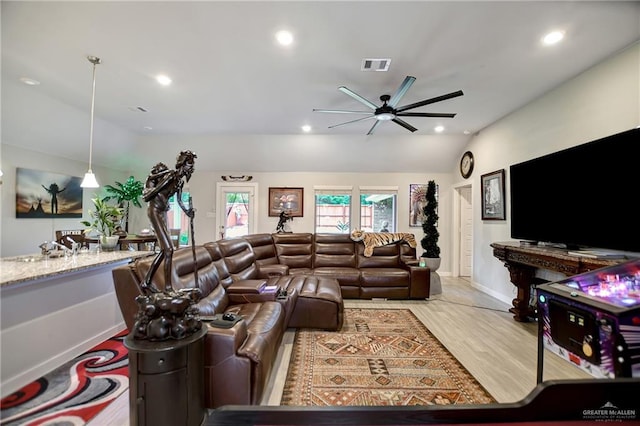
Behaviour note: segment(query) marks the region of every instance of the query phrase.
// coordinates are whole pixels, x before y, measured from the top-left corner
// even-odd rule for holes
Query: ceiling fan
[[[392,121],[412,132],[419,130],[398,117],[428,117],[451,118],[455,117],[456,113],[437,113],[415,112],[406,112],[406,111],[423,106],[464,95],[461,90],[400,107],[395,107],[417,78],[411,76],[407,76],[393,96],[385,95],[380,96],[380,100],[384,103],[380,106],[378,106],[344,86],[338,87],[339,90],[365,105],[374,111],[313,109],[314,112],[318,112],[348,114],[366,114],[367,116],[328,127],[333,128],[343,125],[371,119],[376,120],[366,135],[371,135],[380,122],[385,121]]]

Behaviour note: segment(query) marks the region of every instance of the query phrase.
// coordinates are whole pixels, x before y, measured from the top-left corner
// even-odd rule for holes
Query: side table
[[[197,426],[203,423],[206,412],[204,405],[204,338],[208,329],[204,324],[199,331],[184,339],[162,341],[158,342],[134,339],[131,332],[124,340],[125,347],[129,350],[130,396],[130,425],[162,425],[173,426],[178,425]]]

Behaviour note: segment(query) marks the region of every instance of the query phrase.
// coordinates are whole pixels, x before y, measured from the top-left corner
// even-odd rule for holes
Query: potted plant
[[[434,268],[428,265],[432,270],[436,270],[439,266],[440,262],[440,249],[438,245],[439,233],[436,226],[438,220],[438,216],[437,212],[438,202],[436,198],[436,186],[435,181],[432,180],[428,182],[427,189],[425,196],[426,204],[423,209],[423,221],[422,225],[424,236],[421,241],[421,245],[424,251],[421,257],[431,264],[438,263]]]
[[[423,221],[422,225],[424,236],[421,241],[421,245],[424,251],[421,257],[421,265],[423,262],[430,270],[430,295],[439,294],[442,292],[440,278],[436,271],[440,266],[441,261],[440,254],[440,249],[438,245],[439,233],[436,226],[438,219],[437,209],[438,203],[436,196],[436,185],[434,180],[428,182],[425,198],[426,204],[423,209]]]
[[[119,236],[113,234],[123,216],[122,208],[108,204],[108,197],[102,198],[97,197],[92,199],[94,210],[89,210],[90,221],[86,220],[81,222],[86,228],[84,231],[85,234],[95,232],[99,235],[101,247],[108,250],[114,249],[118,242]]]
[[[108,193],[113,194],[104,198],[104,201],[108,201],[113,198],[115,199],[119,207],[124,208],[124,218],[125,232],[128,233],[129,231],[128,225],[129,221],[129,215],[130,203],[137,207],[141,207],[140,198],[143,194],[144,187],[143,183],[132,176],[130,176],[124,184],[120,182],[116,181],[115,186],[109,185],[105,185],[105,189]]]

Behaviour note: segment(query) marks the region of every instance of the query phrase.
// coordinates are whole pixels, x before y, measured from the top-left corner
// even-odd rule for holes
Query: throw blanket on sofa
[[[351,239],[356,242],[363,241],[365,247],[364,252],[364,257],[370,257],[373,253],[374,248],[391,244],[401,241],[407,242],[412,248],[416,248],[416,243],[415,236],[411,233],[378,233],[364,232],[360,230],[354,230],[351,234]]]

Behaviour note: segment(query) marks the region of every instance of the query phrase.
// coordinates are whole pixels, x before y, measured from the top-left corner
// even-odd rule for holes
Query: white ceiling
[[[362,1],[152,2],[18,2],[2,1],[2,88],[3,128],[22,121],[13,110],[30,90],[86,112],[90,108],[91,68],[86,55],[100,56],[102,64],[97,67],[96,119],[148,138],[223,136],[242,141],[244,135],[293,135],[297,141],[303,124],[312,125],[312,138],[334,150],[337,143],[347,158],[361,158],[363,144],[375,146],[384,161],[384,152],[396,138],[427,146],[431,163],[451,171],[470,136],[476,132],[640,39],[640,3],[607,1],[507,2]],[[408,117],[404,120],[420,129],[413,134],[393,122],[379,124],[374,135],[365,138],[373,120],[327,128],[362,116],[312,112],[314,108],[360,110],[367,109],[337,88],[344,85],[378,105],[381,94],[393,95],[407,74],[417,78],[400,102],[401,106],[462,89],[464,96],[416,109],[411,112],[457,112],[455,119]],[[391,58],[389,72],[364,72],[360,69],[363,58]],[[63,155],[85,160],[87,139],[85,135],[64,148]],[[566,33],[564,42],[547,48],[539,42],[545,33],[558,28]],[[294,32],[294,44],[286,49],[276,44],[274,33],[281,28]],[[239,159],[226,158],[226,170],[254,170]],[[164,72],[174,80],[168,88],[159,86],[152,77]],[[19,143],[47,152],[43,141],[24,140]],[[37,79],[41,84],[29,88],[18,81],[22,76]],[[55,130],[61,118],[57,123],[38,122],[37,126]],[[432,128],[439,123],[446,127],[444,135],[436,135]],[[265,137],[273,147],[273,154],[278,152],[277,138]],[[324,154],[314,151],[308,162],[318,161]],[[79,125],[82,135],[88,134],[88,123]],[[350,146],[347,137],[359,142]],[[141,106],[149,112],[136,111]]]

